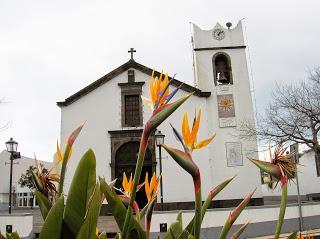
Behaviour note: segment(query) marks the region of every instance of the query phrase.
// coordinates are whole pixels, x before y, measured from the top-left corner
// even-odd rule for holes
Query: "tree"
[[[37,168],[34,166],[29,166],[29,168],[27,169],[25,174],[22,174],[18,182],[18,184],[22,187],[27,187],[29,188],[31,192],[33,192],[35,188],[35,185],[32,174],[36,172]],[[48,170],[46,168],[42,167],[42,172],[43,174],[48,173]]]
[[[320,67],[312,70],[306,80],[298,84],[287,84],[277,85],[277,87],[272,94],[272,100],[269,104],[265,112],[264,116],[257,116],[257,126],[249,122],[243,123],[241,131],[242,131],[241,135],[247,137],[257,137],[261,140],[266,140],[279,142],[294,142],[306,145],[315,152],[317,175],[320,176],[320,147],[319,142],[320,120]]]

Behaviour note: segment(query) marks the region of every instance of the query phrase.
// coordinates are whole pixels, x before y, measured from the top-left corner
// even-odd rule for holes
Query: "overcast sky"
[[[245,18],[246,34],[250,55],[258,111],[262,111],[269,99],[270,92],[277,82],[301,81],[307,75],[307,71],[320,64],[320,2],[315,0],[259,1],[196,0],[192,1],[145,0],[115,1],[64,1],[34,1],[0,0],[0,98],[7,103],[0,104],[0,126],[9,123],[9,127],[0,133],[0,149],[5,149],[5,143],[11,136],[19,142],[19,151],[24,155],[33,157],[34,152],[40,160],[51,160],[54,152],[56,139],[59,138],[60,111],[54,102],[62,100],[109,72],[129,59],[128,48],[133,47],[137,50],[135,60],[151,68],[167,71],[171,74],[177,73],[177,80],[193,83],[190,37],[190,21],[205,29],[211,29],[218,21],[223,25],[229,20],[235,26],[240,19]]]

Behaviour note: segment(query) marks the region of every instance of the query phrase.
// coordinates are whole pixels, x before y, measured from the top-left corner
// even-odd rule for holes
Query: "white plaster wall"
[[[0,196],[0,203],[7,203],[9,200],[9,193],[1,193]]]
[[[279,206],[264,206],[262,207],[248,207],[240,214],[239,218],[235,221],[234,225],[238,225],[246,223],[250,220],[250,224],[261,222],[276,221],[278,218],[279,210]],[[202,224],[202,228],[220,227],[223,226],[228,216],[232,209],[209,209],[205,216]],[[178,212],[177,211],[173,211],[169,212],[153,212],[151,227],[150,232],[159,232],[159,227],[160,223],[167,223],[169,227],[176,219]],[[302,209],[303,217],[316,216],[320,214],[320,203],[316,204],[303,204]],[[297,205],[288,205],[286,210],[285,219],[299,218],[299,211]],[[191,211],[183,211],[182,216],[183,220],[183,224],[185,227],[193,217],[195,212]]]
[[[76,127],[85,122],[85,125],[76,141],[74,143],[72,156],[68,163],[65,185],[66,193],[70,185],[72,176],[80,159],[89,148],[92,148],[97,158],[97,175],[106,177],[107,182],[111,180],[110,166],[111,160],[111,150],[109,130],[116,130],[121,129],[121,91],[118,83],[127,81],[126,74],[121,74],[112,80],[96,89],[73,103],[67,107],[61,107],[61,133],[60,140],[63,149],[68,136]]]
[[[33,215],[31,214],[10,214],[12,215],[6,214],[0,214],[0,230],[2,233],[6,232],[6,225],[12,225],[13,229],[13,232],[17,232],[21,238],[26,238],[31,235],[33,228]]]
[[[317,177],[316,169],[314,152],[312,151],[305,153],[301,158],[300,156],[298,167],[298,175],[300,191],[300,195],[304,195],[316,193],[320,193],[320,177]],[[281,195],[281,191],[279,186],[275,189],[273,190],[269,189],[266,185],[262,185],[263,195],[266,196],[279,196]],[[288,195],[297,195],[297,185],[295,179],[294,181],[289,183],[288,190]]]

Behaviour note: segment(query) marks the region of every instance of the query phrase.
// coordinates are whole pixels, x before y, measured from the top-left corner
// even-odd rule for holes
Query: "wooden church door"
[[[136,162],[139,150],[139,146],[140,142],[132,141],[133,142],[128,142],[124,144],[117,150],[115,158],[115,178],[117,178],[116,184],[116,188],[123,190],[122,185],[123,174],[125,171],[128,181],[131,173],[134,177]],[[150,179],[152,172],[152,157],[151,150],[147,149],[140,179],[139,184],[144,182],[147,171]],[[143,186],[136,194],[136,200],[139,206],[139,208],[143,208],[147,203],[147,198],[145,193],[145,189]]]

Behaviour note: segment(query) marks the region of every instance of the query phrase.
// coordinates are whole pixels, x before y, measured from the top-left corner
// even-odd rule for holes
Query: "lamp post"
[[[18,143],[11,138],[9,138],[11,139],[4,144],[6,144],[6,148],[7,150],[10,154],[10,178],[9,195],[9,214],[11,214],[12,200],[12,178],[13,164],[13,160],[19,158],[20,158],[20,154],[21,153],[17,152]]]
[[[158,147],[159,151],[159,159],[160,175],[163,175],[162,174],[162,162],[161,145],[165,143],[164,142],[165,135],[162,134],[160,130],[158,130],[155,135],[156,146]],[[162,176],[161,176],[160,181],[160,193],[161,207],[161,211],[163,211],[163,191]]]

